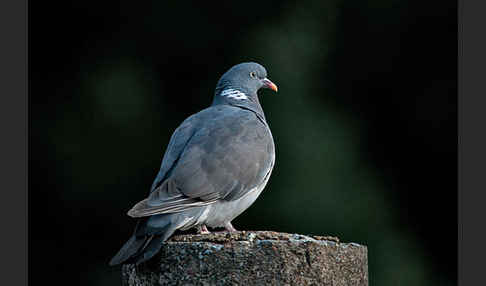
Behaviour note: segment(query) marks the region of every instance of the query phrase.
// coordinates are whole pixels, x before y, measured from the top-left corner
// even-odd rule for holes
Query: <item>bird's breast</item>
[[[263,182],[259,185],[248,191],[248,193],[238,199],[231,201],[220,200],[208,206],[209,209],[206,213],[205,224],[210,227],[223,227],[226,223],[230,222],[252,205],[259,196],[265,187],[272,172],[273,164]]]

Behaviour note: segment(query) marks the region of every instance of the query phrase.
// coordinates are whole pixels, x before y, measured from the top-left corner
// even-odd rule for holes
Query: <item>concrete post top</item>
[[[341,243],[337,237],[294,234],[266,231],[242,231],[232,233],[222,232],[200,235],[178,235],[174,236],[164,243],[160,252],[154,259],[138,266],[128,264],[123,266],[122,273],[123,285],[335,285],[368,285],[367,247],[354,243]]]

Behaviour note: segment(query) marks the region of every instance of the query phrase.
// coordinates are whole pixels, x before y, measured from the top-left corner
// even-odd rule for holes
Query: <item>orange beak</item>
[[[276,92],[278,91],[278,89],[276,85],[271,81],[269,79],[265,78],[266,79],[263,79],[264,86],[262,87],[270,89]]]

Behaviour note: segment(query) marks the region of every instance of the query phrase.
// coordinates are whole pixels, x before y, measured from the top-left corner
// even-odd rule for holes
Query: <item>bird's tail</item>
[[[112,266],[124,263],[132,263],[139,264],[148,260],[158,253],[162,245],[162,242],[166,241],[174,232],[176,229],[169,223],[168,223],[162,227],[154,229],[150,225],[150,221],[148,224],[145,218],[143,221],[139,221],[131,238],[126,242],[115,256],[111,260],[109,264]],[[162,219],[155,215],[148,220],[155,219],[158,225]],[[164,218],[162,221],[166,221]]]
[[[130,259],[134,257],[140,250],[143,250],[143,245],[151,238],[146,236],[140,237],[138,237],[134,234],[123,246],[119,251],[111,260],[109,264],[110,265],[112,266],[120,264],[126,262]]]

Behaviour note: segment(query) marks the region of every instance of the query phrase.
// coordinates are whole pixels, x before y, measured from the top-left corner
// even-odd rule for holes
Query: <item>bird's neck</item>
[[[258,97],[256,97],[256,103],[247,101],[243,102],[233,102],[229,104],[229,105],[237,107],[248,110],[254,113],[258,117],[260,121],[266,125],[267,125],[266,119],[262,108],[259,102],[258,101]]]
[[[262,120],[266,125],[266,121],[263,110],[260,104],[257,93],[249,93],[237,88],[229,87],[216,89],[212,105],[219,105],[223,104],[238,107],[254,112],[260,120]]]

